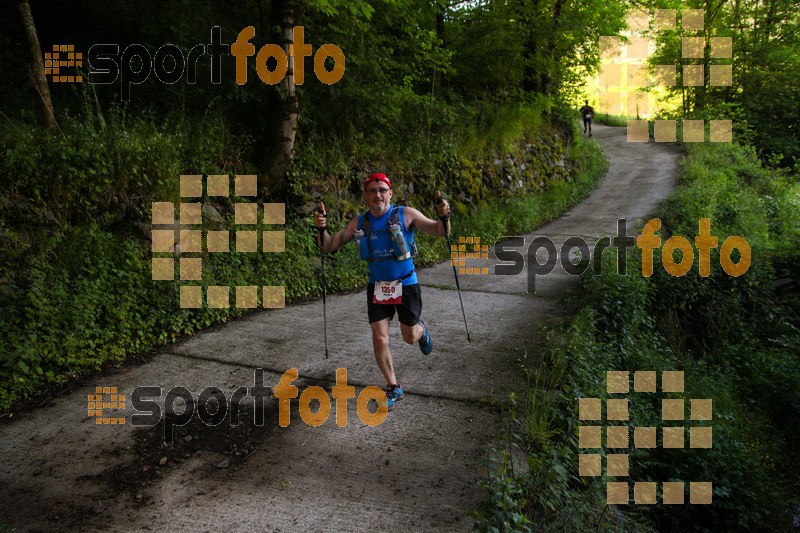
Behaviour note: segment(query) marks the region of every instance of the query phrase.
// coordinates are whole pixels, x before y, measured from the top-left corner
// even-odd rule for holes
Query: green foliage
[[[29,267],[23,272],[12,272],[13,264],[3,263],[0,274],[12,277],[10,300],[0,306],[0,326],[5,333],[0,368],[0,406],[5,409],[14,401],[46,386],[120,361],[130,354],[140,352],[242,314],[244,309],[178,309],[178,283],[151,280],[150,246],[134,236],[111,233],[94,224],[87,226],[68,226],[55,230],[44,230],[33,239],[34,244],[23,253]],[[286,285],[286,299],[297,299],[320,293],[320,276],[309,276],[309,261],[313,262],[317,250],[307,221],[294,220],[285,225],[287,253],[267,255],[242,253],[208,254],[204,259],[203,286],[220,285],[231,287],[231,302],[235,301],[235,285]],[[328,280],[330,290],[350,288],[361,282],[354,255],[350,253],[331,262]],[[233,230],[233,219],[229,217],[226,229]],[[258,226],[257,230],[276,229],[269,226]]]
[[[511,27],[503,37],[517,54],[515,67],[521,68],[521,81],[523,90],[530,94],[558,95],[567,100],[574,99],[581,79],[584,75],[593,71],[598,59],[598,42],[601,35],[616,35],[622,28],[626,7],[624,2],[611,1],[607,2],[529,2],[516,0],[502,3],[488,3],[480,8],[488,10],[487,16],[497,16]],[[489,64],[494,61],[487,58]]]
[[[180,124],[173,114],[165,120],[156,119],[153,113],[139,113],[134,117],[128,116],[125,107],[114,107],[105,119],[88,108],[81,118],[66,116],[61,119],[61,135],[49,135],[27,122],[6,120],[0,126],[0,147],[6,157],[0,158],[0,189],[9,198],[24,197],[36,206],[52,210],[58,218],[75,222],[101,221],[107,224],[118,214],[128,208],[137,210],[142,217],[145,213],[137,205],[141,198],[149,197],[175,201],[178,194],[178,176],[190,169],[195,173],[222,173],[232,166],[241,167],[241,151],[248,138],[233,138],[221,123],[211,120]]]
[[[657,52],[650,57],[650,65],[677,65],[677,84],[666,89],[681,102],[681,109],[668,118],[717,119],[732,119],[735,136],[752,145],[766,158],[775,158],[775,163],[788,168],[795,165],[800,154],[800,132],[794,119],[800,109],[800,92],[792,76],[800,66],[798,34],[800,27],[796,2],[784,0],[743,0],[732,3],[721,0],[713,0],[706,2],[677,2],[669,7],[704,9],[704,27],[702,32],[685,30],[680,26],[675,30],[653,32],[659,44]],[[709,68],[705,69],[703,86],[684,87],[682,66],[704,62],[697,59],[686,59],[681,52],[683,36],[697,36],[703,39],[703,58],[713,57],[713,65],[731,65],[732,86],[711,86]],[[731,38],[732,55],[729,59],[711,56],[712,38]]]
[[[597,123],[609,126],[622,127],[627,127],[627,120],[636,120],[637,117],[633,116],[623,115],[615,115],[596,113],[593,121]]]
[[[579,398],[607,398],[605,373],[609,370],[684,370],[686,378],[684,393],[629,394],[629,427],[661,427],[661,399],[682,397],[688,410],[691,399],[710,398],[713,403],[713,421],[670,422],[684,427],[688,443],[690,427],[707,425],[713,428],[713,449],[631,449],[629,479],[637,481],[712,481],[713,506],[659,504],[626,508],[624,519],[632,531],[716,530],[789,531],[800,500],[797,447],[800,443],[800,360],[796,348],[800,335],[800,305],[796,293],[779,298],[772,289],[772,260],[794,267],[799,253],[783,246],[784,239],[794,240],[794,231],[771,206],[793,203],[793,177],[761,166],[752,149],[734,145],[693,145],[685,162],[679,186],[661,209],[662,241],[673,234],[690,238],[698,232],[698,218],[711,218],[711,232],[721,243],[729,235],[741,235],[751,242],[753,260],[747,273],[735,278],[721,271],[718,253],[711,253],[711,276],[699,277],[697,266],[679,278],[666,273],[656,255],[654,276],[642,277],[640,249],[628,250],[626,273],[618,272],[616,254],[603,253],[600,276],[590,269],[584,274],[581,309],[568,325],[556,329],[544,328],[545,344],[542,365],[524,393],[549,400],[549,410],[519,408],[516,394],[509,401],[513,421],[502,429],[512,444],[498,454],[505,459],[490,478],[487,506],[478,514],[480,530],[512,528],[506,509],[518,510],[513,519],[531,530],[612,530],[615,510],[603,510],[607,477],[563,479],[552,473],[558,463],[570,477],[577,475],[577,402]],[[530,470],[510,470],[505,464],[523,452]],[[543,449],[559,450],[563,461],[542,461]],[[536,483],[544,478],[562,491],[554,494]],[[535,505],[538,498],[545,498],[553,507]],[[551,368],[569,368],[569,373],[552,372]],[[534,435],[519,433],[525,428],[535,428]],[[563,509],[574,511],[566,517]]]
[[[571,325],[554,327],[547,325],[542,328],[546,347],[536,371],[526,371],[528,382],[522,399],[514,392],[504,404],[500,420],[505,447],[491,449],[486,481],[481,483],[487,490],[484,506],[471,514],[477,519],[476,528],[480,531],[614,531],[621,518],[619,511],[605,506],[605,475],[602,479],[578,476],[578,422],[575,408],[577,397],[605,398],[605,368],[614,351],[597,339],[595,311],[587,307],[576,315]],[[637,530],[646,531],[633,516],[626,520]]]
[[[800,204],[798,196],[797,178],[786,171],[775,170],[765,166],[759,161],[753,148],[729,143],[691,145],[691,157],[684,162],[685,170],[680,187],[666,203],[663,212],[664,222],[677,234],[697,233],[697,221],[704,216],[712,220],[712,233],[718,235],[721,242],[730,235],[745,236],[752,248],[760,248],[767,254],[767,258],[784,258],[800,246],[800,229],[795,222],[800,216]]]
[[[8,334],[4,337],[0,373],[3,385],[0,389],[0,402],[4,407],[21,395],[29,393],[49,382],[58,382],[73,376],[120,360],[129,353],[145,349],[152,346],[154,330],[167,330],[166,303],[176,295],[175,291],[157,290],[154,283],[142,284],[139,280],[149,278],[149,265],[142,260],[143,246],[134,239],[122,240],[93,226],[43,231],[36,241],[35,248],[26,251],[29,267],[23,276],[15,277],[12,287],[14,299],[0,308],[0,327]],[[164,332],[161,341],[167,340]]]
[[[104,118],[88,106],[82,118],[62,117],[60,134],[48,135],[26,123],[7,120],[0,127],[0,149],[7,157],[0,159],[0,250],[0,325],[4,334],[0,368],[0,406],[5,409],[15,400],[50,384],[121,361],[127,355],[145,350],[225,317],[203,316],[195,319],[188,310],[170,311],[178,296],[176,284],[167,289],[151,280],[150,251],[133,230],[137,222],[150,219],[150,201],[178,200],[178,176],[190,168],[218,174],[230,165],[242,166],[238,153],[243,141],[232,138],[218,122],[179,123],[174,119],[158,120],[148,113],[130,118],[122,107],[115,108]]]

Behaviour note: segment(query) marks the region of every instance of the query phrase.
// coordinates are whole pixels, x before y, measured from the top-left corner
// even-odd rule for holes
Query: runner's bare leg
[[[424,330],[421,324],[419,323],[413,326],[408,326],[402,323],[401,324],[401,329],[404,340],[407,344],[413,344],[417,342],[422,338]]]
[[[392,357],[389,348],[389,327],[390,319],[387,318],[370,324],[372,330],[374,351],[377,363],[388,384],[396,384],[397,382],[393,367]]]

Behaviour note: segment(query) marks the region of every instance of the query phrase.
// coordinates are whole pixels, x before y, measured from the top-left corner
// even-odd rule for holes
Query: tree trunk
[[[29,69],[31,76],[32,85],[37,94],[35,96],[39,113],[39,125],[46,129],[54,129],[56,125],[50,92],[45,73],[42,54],[35,25],[28,0],[19,0],[17,5],[28,41],[31,58]]]
[[[527,93],[538,92],[539,87],[537,83],[538,79],[536,67],[532,63],[534,57],[536,56],[538,47],[536,26],[533,21],[527,21],[528,35],[524,47],[524,53],[525,63],[523,69],[522,90]]]
[[[562,10],[567,0],[555,0],[553,11],[551,28],[547,39],[547,43],[545,47],[546,61],[547,67],[542,76],[541,86],[542,92],[545,96],[552,96],[553,88],[553,73],[550,68],[555,68],[556,62],[553,57],[556,32],[560,32]]]
[[[295,0],[278,0],[275,4],[281,23],[280,43],[288,59],[288,65],[287,72],[280,84],[282,94],[279,106],[279,119],[277,129],[277,143],[268,173],[271,183],[278,183],[283,179],[294,154],[294,145],[297,125],[300,112],[294,79],[294,59],[289,53],[289,47],[293,42],[293,30],[298,20],[299,6]]]
[[[553,50],[556,34],[561,24],[561,11],[568,0],[554,0],[552,15],[547,13],[540,0],[536,0],[530,7],[532,16],[524,22],[528,29],[528,37],[525,44],[526,63],[523,74],[523,91],[531,93],[542,94],[548,96],[552,95],[554,85],[553,70],[557,64]]]

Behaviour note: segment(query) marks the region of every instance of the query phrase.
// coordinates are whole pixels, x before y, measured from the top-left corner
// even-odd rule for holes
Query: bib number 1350
[[[373,299],[373,303],[388,305],[396,305],[402,303],[402,285],[400,280],[386,282],[382,281],[376,282]]]

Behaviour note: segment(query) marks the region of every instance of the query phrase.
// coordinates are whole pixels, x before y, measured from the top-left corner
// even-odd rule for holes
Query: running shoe
[[[422,325],[423,329],[423,334],[418,343],[421,351],[425,356],[431,353],[433,345],[432,340],[428,332],[424,321],[420,320],[420,324]]]
[[[404,394],[402,388],[399,383],[392,385],[388,385],[386,393],[388,411],[392,411],[397,400],[398,401],[404,399]]]

